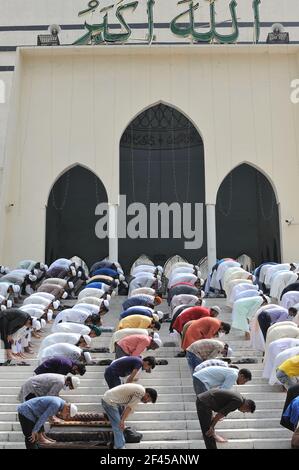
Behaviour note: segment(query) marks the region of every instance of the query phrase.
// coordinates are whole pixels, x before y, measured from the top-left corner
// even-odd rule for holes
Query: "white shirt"
[[[54,344],[65,343],[67,343],[75,345],[79,342],[81,335],[77,333],[76,333],[57,332],[59,333],[54,333],[49,335],[45,338],[42,341],[40,345],[40,350],[44,349]]]
[[[91,315],[90,312],[82,309],[71,308],[73,309],[67,309],[65,310],[60,312],[56,317],[54,321],[54,326],[55,326],[60,322],[85,323],[86,319]]]
[[[52,330],[53,333],[58,333],[62,332],[69,333],[76,333],[81,335],[79,336],[88,335],[90,334],[91,329],[86,325],[78,323],[67,322],[63,322],[56,325],[53,325]]]

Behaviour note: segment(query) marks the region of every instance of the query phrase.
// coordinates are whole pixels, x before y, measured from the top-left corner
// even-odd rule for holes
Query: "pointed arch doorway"
[[[70,258],[76,255],[85,261],[89,267],[94,262],[99,259],[105,258],[108,254],[109,248],[109,243],[108,239],[101,240],[96,237],[95,230],[96,223],[98,218],[95,214],[95,208],[100,203],[107,203],[107,195],[105,187],[99,178],[91,171],[80,165],[76,165],[62,174],[52,187],[48,200],[46,215],[46,261],[49,265],[54,260],[61,257]]]
[[[137,202],[145,205],[147,217],[147,236],[143,238],[139,237],[132,239],[123,233],[119,240],[119,260],[123,267],[128,269],[140,254],[145,253],[152,259],[154,263],[163,265],[174,254],[180,255],[189,261],[195,263],[206,255],[205,184],[204,147],[202,139],[198,131],[189,119],[177,109],[163,103],[159,103],[140,113],[128,126],[122,136],[120,144],[120,195],[126,196],[126,208]],[[191,221],[190,228],[194,230],[198,239],[192,249],[186,248],[183,221],[173,230],[178,219],[172,216],[168,217],[169,227],[169,238],[162,236],[162,226],[167,220],[159,219],[159,236],[153,239],[150,234],[153,219],[149,218],[152,203],[160,204],[165,203],[169,206],[175,202],[179,205],[180,213],[185,215],[183,211],[183,204],[191,202]],[[195,203],[202,204],[202,213],[195,213]],[[181,236],[173,236],[178,233],[178,228],[181,228]]]
[[[216,215],[217,253],[217,259],[228,257],[236,258],[243,254],[250,256],[256,266],[266,261],[273,261],[280,262],[281,258],[279,210],[275,193],[271,183],[259,170],[248,164],[244,163],[235,168],[224,180],[219,188],[217,196]]]

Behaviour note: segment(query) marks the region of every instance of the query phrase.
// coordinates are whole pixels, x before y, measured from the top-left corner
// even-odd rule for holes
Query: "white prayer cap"
[[[87,335],[83,335],[83,337],[87,345],[90,346],[91,344],[91,340],[90,336]]]
[[[36,275],[32,274],[29,274],[29,277],[30,281],[35,282],[37,279]]]
[[[72,385],[73,389],[77,389],[79,387],[80,383],[80,379],[78,377],[74,376],[70,376],[69,378],[70,378]]]
[[[59,300],[56,300],[52,303],[54,310],[59,309],[57,308],[61,305],[60,304]]]
[[[200,294],[201,296],[201,298],[204,298],[205,297],[205,293],[202,289]]]
[[[117,279],[116,278],[115,282],[118,287],[119,284],[119,280]]]
[[[5,272],[5,270],[4,266],[1,266],[0,268],[0,272],[1,274]]]
[[[47,320],[50,321],[52,320],[53,316],[53,311],[52,310],[48,310],[47,315]]]
[[[8,308],[4,305],[1,305],[0,310],[2,311],[4,311]]]
[[[114,297],[116,294],[114,290],[111,295]]]
[[[200,267],[197,265],[196,265],[194,267],[196,270],[200,270]]]
[[[61,297],[62,299],[66,299],[68,297],[68,293],[66,292],[65,291]]]
[[[163,271],[163,267],[159,265],[158,264],[157,268],[161,273]]]
[[[34,329],[38,331],[41,329],[41,322],[35,318],[33,318],[32,326],[33,328]]]
[[[210,308],[210,309],[216,311],[218,314],[219,316],[221,312],[221,308],[218,306],[213,306],[211,307]]]
[[[202,286],[204,283],[204,279],[202,278],[200,278],[200,282]]]
[[[20,286],[18,285],[13,285],[12,287],[15,294],[19,293],[20,291]]]
[[[87,363],[91,363],[92,361],[92,359],[90,353],[86,352],[84,352],[84,356],[85,360]]]
[[[157,275],[156,278],[157,280],[161,280],[161,275]]]
[[[120,281],[124,281],[125,280],[125,276],[123,274],[119,274],[119,279]]]
[[[70,416],[73,417],[78,413],[78,409],[76,405],[72,404],[70,406]]]
[[[69,281],[68,284],[69,288],[72,289],[74,288],[74,283],[71,281]]]
[[[107,301],[109,302],[111,299],[111,295],[108,294],[106,298]]]
[[[156,311],[155,313],[157,314],[159,319],[162,319],[164,317],[164,313],[161,311]]]
[[[39,273],[38,269],[34,269],[33,272],[33,274],[37,277]]]
[[[71,266],[71,270],[70,268],[72,276],[76,276],[76,270],[74,266]]]
[[[232,357],[233,355],[233,351],[231,347],[228,347],[227,353],[227,357]]]
[[[159,320],[159,316],[155,313],[154,314],[153,312],[152,317],[157,323]]]
[[[46,321],[43,319],[40,320],[41,324],[41,328],[45,328],[46,324]]]
[[[12,308],[12,301],[11,300],[7,300],[7,308]]]
[[[103,302],[103,306],[104,305],[106,309],[109,309],[109,302],[106,298]]]

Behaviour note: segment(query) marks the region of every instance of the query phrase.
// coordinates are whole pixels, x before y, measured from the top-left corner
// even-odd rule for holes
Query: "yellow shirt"
[[[141,328],[146,329],[150,328],[151,322],[152,324],[152,319],[149,317],[142,315],[131,315],[119,321],[118,330],[126,328]]]
[[[294,377],[299,376],[299,355],[297,355],[283,362],[278,368],[280,370],[290,377]]]

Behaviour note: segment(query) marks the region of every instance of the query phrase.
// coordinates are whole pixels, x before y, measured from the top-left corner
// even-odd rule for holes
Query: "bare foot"
[[[216,434],[214,436],[216,442],[219,443],[224,443],[228,442],[228,440],[224,438],[223,437]]]
[[[58,442],[57,441],[49,437],[45,434],[43,434],[43,438],[48,441],[54,443]]]
[[[52,444],[53,442],[57,442],[52,440],[51,440],[43,436],[40,436],[38,440],[39,443],[44,444]]]

